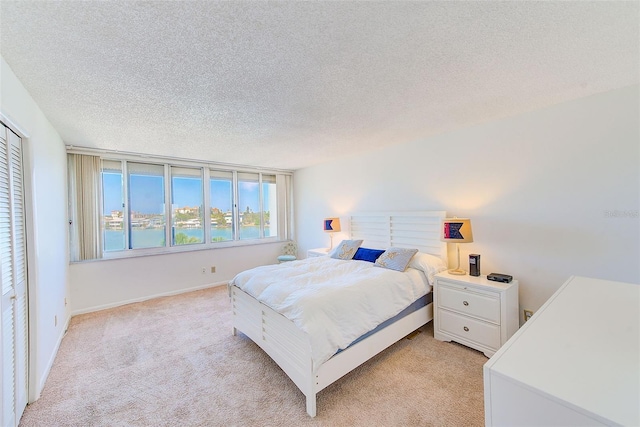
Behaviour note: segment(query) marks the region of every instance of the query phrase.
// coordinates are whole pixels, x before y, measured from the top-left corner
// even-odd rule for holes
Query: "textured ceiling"
[[[0,1],[0,47],[2,55],[67,144],[275,168],[296,169],[382,147],[420,139],[446,131],[637,83],[639,79],[639,2],[621,2],[164,2],[98,1],[83,2]]]

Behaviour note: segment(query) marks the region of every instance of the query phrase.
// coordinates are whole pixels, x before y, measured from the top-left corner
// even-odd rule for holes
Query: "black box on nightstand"
[[[469,272],[470,276],[480,276],[480,255],[478,254],[470,254],[469,257]]]

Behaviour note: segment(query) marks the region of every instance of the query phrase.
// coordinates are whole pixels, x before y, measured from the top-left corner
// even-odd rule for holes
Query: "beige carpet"
[[[479,352],[454,343],[445,343],[434,340],[431,324],[426,325],[413,340],[404,339],[319,393],[317,406],[318,416],[313,419],[306,414],[304,396],[270,358],[244,335],[231,336],[230,303],[224,286],[73,317],[40,399],[28,406],[20,422],[21,426],[328,426],[480,426],[484,423],[482,368],[487,359]]]

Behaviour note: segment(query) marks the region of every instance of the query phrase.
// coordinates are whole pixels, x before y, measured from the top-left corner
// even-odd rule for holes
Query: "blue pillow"
[[[357,250],[353,258],[355,260],[361,260],[371,262],[375,262],[380,255],[386,251],[382,250],[372,249],[360,247]]]

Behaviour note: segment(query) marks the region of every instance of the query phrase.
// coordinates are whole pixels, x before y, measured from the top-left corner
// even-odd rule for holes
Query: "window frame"
[[[205,224],[205,206],[206,204],[204,195],[205,187],[204,178],[205,180],[205,168],[188,168],[181,166],[170,165],[169,167],[170,181],[170,189],[169,194],[172,200],[170,200],[171,224],[170,223],[171,229],[170,235],[171,241],[169,246],[195,245],[204,243],[206,240],[207,232]],[[203,235],[202,242],[184,243],[180,244],[175,241],[178,235],[176,232],[176,219],[174,216],[174,203],[176,195],[174,184],[175,184],[174,178],[184,178],[184,176],[180,176],[180,171],[187,169],[199,170],[200,187],[199,194],[201,203],[198,207],[200,213],[198,218],[201,222],[201,227]]]
[[[170,203],[166,197],[172,193],[167,191],[167,165],[160,162],[143,162],[137,161],[123,162],[123,166],[126,170],[127,174],[125,179],[127,184],[123,188],[123,194],[126,201],[127,210],[122,212],[125,219],[124,225],[126,226],[125,233],[127,237],[124,251],[130,250],[153,249],[157,249],[166,247],[171,230],[169,230],[170,222],[172,218],[169,214],[171,209]],[[131,224],[132,215],[133,211],[132,206],[133,205],[130,184],[131,186],[132,174],[130,169],[130,163],[140,164],[155,167],[162,168],[162,175],[150,175],[153,176],[162,176],[163,198],[164,232],[164,245],[138,248],[131,248],[134,239],[133,232],[134,230]],[[102,200],[104,200],[104,188],[102,188],[103,181],[101,178],[101,187],[100,191]],[[102,166],[104,160],[110,160],[112,159],[101,158],[101,166],[100,173],[102,174],[103,167]],[[103,258],[105,253],[118,252],[116,251],[106,251],[103,245]]]
[[[104,211],[102,204],[104,197],[102,161],[114,161],[121,162],[122,172],[123,211],[125,242],[125,249],[108,251],[103,247],[102,258],[73,262],[86,262],[175,253],[264,244],[287,240],[291,234],[292,223],[285,224],[285,230],[278,229],[278,235],[265,237],[263,205],[259,204],[261,215],[259,237],[250,239],[240,239],[240,225],[238,201],[238,173],[257,173],[259,178],[259,199],[261,204],[263,199],[262,175],[294,175],[291,171],[252,168],[243,166],[194,161],[187,159],[175,159],[157,156],[146,156],[102,151],[98,152],[88,149],[68,149],[67,153],[95,155],[101,158],[100,179],[100,233],[104,234]],[[165,231],[165,245],[161,247],[147,248],[130,248],[131,244],[129,237],[131,219],[130,215],[129,162],[164,165]],[[203,242],[183,245],[174,245],[171,234],[173,221],[172,202],[173,201],[171,167],[200,169],[201,173],[203,200]],[[232,204],[231,209],[233,217],[232,226],[232,240],[218,241],[211,241],[211,226],[210,222],[211,202],[210,192],[211,178],[211,171],[231,172],[232,176]],[[277,215],[285,215],[279,211],[289,209],[290,201],[276,203]],[[280,192],[292,198],[292,188],[280,189],[276,186],[276,192],[281,199]]]
[[[237,198],[235,190],[235,179],[236,173],[230,170],[225,170],[218,168],[205,168],[204,170],[206,178],[205,178],[208,182],[208,191],[205,190],[205,199],[207,199],[207,205],[211,210],[211,180],[216,179],[221,180],[222,178],[214,175],[220,174],[223,172],[227,172],[231,175],[230,180],[231,187],[230,196],[232,219],[231,227],[232,235],[230,240],[218,241],[214,242],[212,239],[211,224],[210,217],[211,213],[209,210],[209,218],[207,222],[209,229],[209,243],[216,243],[231,242],[239,240],[236,226],[235,207]]]

